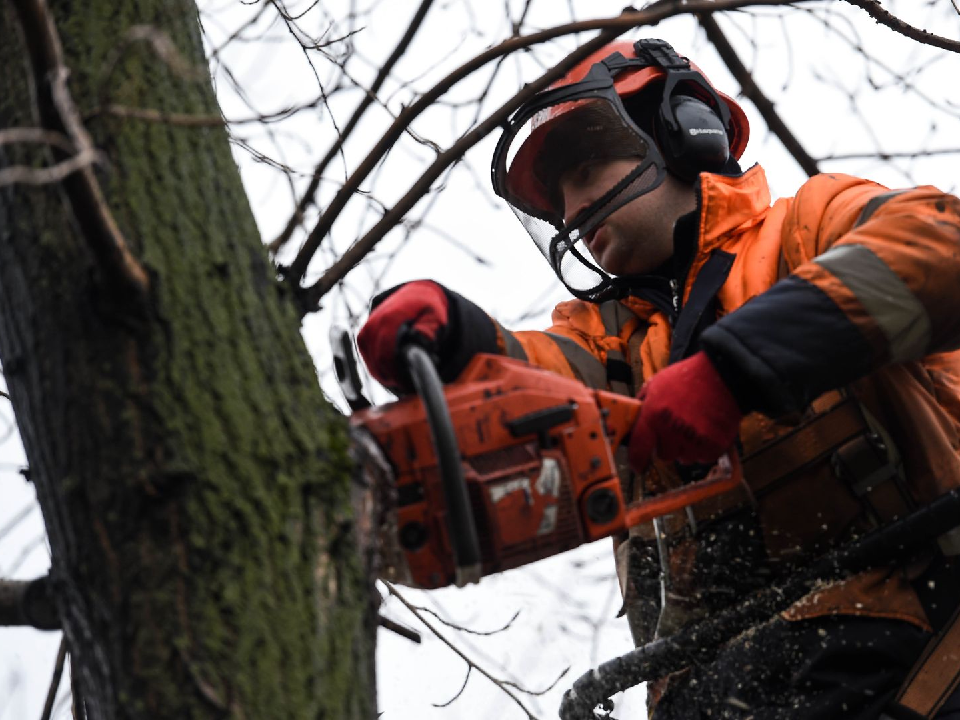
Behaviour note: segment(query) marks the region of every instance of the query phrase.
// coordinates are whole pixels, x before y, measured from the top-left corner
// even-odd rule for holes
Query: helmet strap
[[[634,169],[596,200],[580,212],[560,231],[549,242],[549,261],[557,276],[570,292],[579,298],[596,301],[610,291],[616,278],[610,275],[577,248],[577,243],[608,217],[622,207],[637,198],[652,191],[661,185],[667,174],[667,169],[659,155],[654,151],[640,161]],[[562,265],[564,258],[569,251],[580,264],[600,277],[601,281],[597,286],[585,291],[571,286],[564,276]],[[649,183],[645,183],[641,190],[624,194],[631,184],[652,168],[656,169],[656,177]]]

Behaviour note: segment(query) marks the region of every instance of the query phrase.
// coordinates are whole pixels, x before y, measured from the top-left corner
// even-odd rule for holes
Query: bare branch
[[[421,4],[411,20],[406,31],[379,71],[374,81],[340,133],[336,142],[317,165],[310,183],[298,203],[293,215],[276,239],[269,244],[269,251],[276,253],[289,240],[297,226],[303,221],[304,213],[314,202],[323,174],[330,163],[340,150],[376,97],[380,89],[414,38],[434,0],[422,0]]]
[[[41,716],[41,720],[50,720],[54,706],[62,675],[66,657],[66,638],[62,636],[59,646],[53,675]]]
[[[41,118],[46,129],[66,133],[76,149],[78,158],[83,158],[83,166],[64,177],[64,188],[83,235],[108,280],[116,286],[143,295],[149,286],[149,280],[144,270],[132,255],[106,202],[98,181],[90,166],[89,157],[96,152],[67,87],[68,71],[63,62],[63,52],[57,31],[45,0],[11,0],[27,39],[34,75]]]
[[[777,112],[774,104],[763,92],[739,57],[712,14],[698,14],[698,19],[707,36],[730,71],[739,84],[743,93],[756,107],[772,132],[778,137],[784,146],[808,176],[813,176],[820,172],[817,162],[808,153]]]
[[[641,11],[629,11],[617,17],[571,23],[519,38],[512,38],[491,48],[455,70],[403,111],[332,200],[291,265],[283,274],[288,282],[298,285],[322,240],[332,227],[334,221],[367,176],[413,120],[451,87],[488,63],[504,55],[565,35],[600,29],[599,35],[581,46],[553,68],[522,90],[438,157],[390,211],[331,266],[317,283],[302,293],[302,312],[314,311],[321,298],[363,258],[423,195],[443,170],[500,124],[525,101],[560,77],[578,62],[632,27],[655,24],[678,13],[730,10],[748,6],[796,4],[785,0],[694,0],[681,4],[671,3],[669,8],[662,6]]]
[[[907,37],[920,43],[960,54],[960,42],[930,33],[922,29],[911,26],[883,8],[878,0],[844,0],[848,3],[864,10],[878,22]]]

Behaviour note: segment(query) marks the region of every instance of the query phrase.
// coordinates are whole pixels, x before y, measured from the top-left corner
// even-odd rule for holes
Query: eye
[[[582,162],[572,169],[569,174],[569,182],[575,185],[583,185],[589,183],[595,177],[600,165],[599,161],[594,159]]]
[[[561,173],[558,179],[557,188],[561,194],[565,191],[579,190],[591,184],[595,179],[602,165],[601,161],[594,159],[590,159],[578,163],[569,167]]]

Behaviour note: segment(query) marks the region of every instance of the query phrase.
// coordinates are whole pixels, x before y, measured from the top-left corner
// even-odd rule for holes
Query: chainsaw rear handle
[[[417,343],[409,342],[401,346],[400,353],[416,392],[424,405],[432,442],[437,459],[446,508],[447,529],[451,544],[456,568],[456,586],[461,587],[467,584],[479,582],[481,575],[481,560],[479,539],[463,473],[459,448],[440,379],[433,360],[428,352]]]

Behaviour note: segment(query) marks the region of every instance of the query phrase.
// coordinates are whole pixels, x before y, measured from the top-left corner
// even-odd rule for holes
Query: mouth
[[[602,248],[598,247],[598,239],[602,241],[601,232],[604,228],[603,222],[594,228],[585,236],[584,241],[589,251],[595,255],[597,251]]]

